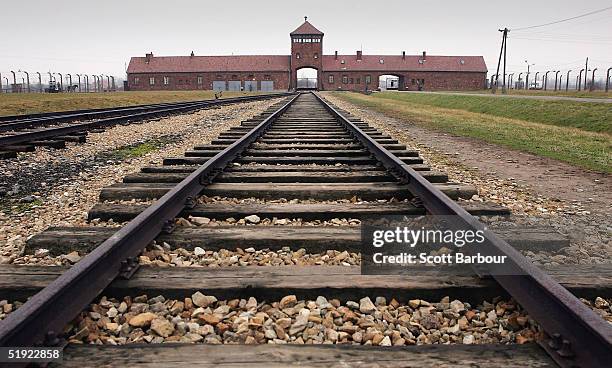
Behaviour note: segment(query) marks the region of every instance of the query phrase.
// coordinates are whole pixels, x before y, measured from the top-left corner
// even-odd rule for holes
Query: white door
[[[228,81],[228,91],[240,91],[241,89],[241,81]]]
[[[226,89],[226,82],[224,81],[213,81],[213,90],[216,91],[225,91]]]
[[[274,90],[274,82],[272,81],[261,81],[261,91],[264,91],[269,92]]]
[[[257,91],[257,81],[245,81],[244,87],[244,91],[249,92],[253,92]]]

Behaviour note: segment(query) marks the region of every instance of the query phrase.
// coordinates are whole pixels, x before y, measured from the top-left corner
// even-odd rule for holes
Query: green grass
[[[8,215],[12,215],[21,214],[31,210],[39,206],[43,205],[43,200],[37,199],[28,203],[24,203],[17,201],[0,201],[0,211],[1,211]]]
[[[117,149],[109,153],[109,158],[121,160],[132,158],[141,157],[151,152],[153,152],[164,146],[168,142],[160,140],[152,140],[132,146],[128,146]]]
[[[612,98],[612,91],[607,92],[598,90],[594,91],[582,91],[570,90],[566,92],[565,90],[558,91],[550,90],[522,90],[510,89],[507,94],[512,95],[544,96],[559,96],[564,97],[587,98]],[[485,91],[481,90],[479,91],[456,91],[462,93],[489,93],[490,95],[490,90]],[[501,94],[501,87],[497,90],[497,94]],[[554,88],[554,82],[553,85]]]
[[[443,131],[455,135],[479,139],[491,143],[563,161],[586,169],[612,173],[612,136],[608,133],[610,123],[609,112],[605,121],[597,121],[590,123],[599,127],[585,126],[587,119],[583,118],[581,124],[568,124],[554,116],[547,116],[541,109],[550,114],[562,108],[558,106],[548,106],[552,101],[530,104],[531,101],[520,100],[523,107],[513,105],[509,107],[499,106],[496,102],[507,103],[507,100],[495,100],[495,105],[487,105],[491,98],[467,96],[467,100],[454,98],[462,96],[441,95],[437,96],[421,95],[412,98],[413,94],[376,94],[368,96],[355,93],[339,93],[334,95],[349,102],[382,112],[390,116],[416,124],[422,127]],[[584,103],[582,114],[586,116],[606,116],[597,105]],[[574,127],[574,125],[583,126],[591,131]],[[479,107],[479,101],[488,106]],[[589,108],[596,111],[588,113]],[[434,106],[435,103],[445,107]],[[498,106],[499,112],[493,106]]]
[[[114,107],[155,103],[189,101],[214,98],[214,91],[131,91],[129,92],[94,93],[65,93],[51,94],[45,93],[7,94],[0,94],[0,116],[40,113],[45,112]],[[256,93],[240,92],[227,92],[223,92],[222,98],[226,98]]]
[[[497,98],[493,97],[438,94],[425,94],[386,92],[371,95],[376,99],[383,99],[416,104],[422,104],[432,106],[466,111],[550,125],[565,127],[572,127],[590,131],[612,134],[612,104],[568,101],[560,101],[525,99]]]

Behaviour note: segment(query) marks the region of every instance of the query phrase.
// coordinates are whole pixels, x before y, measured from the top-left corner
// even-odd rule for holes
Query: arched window
[[[314,59],[318,59],[319,56],[318,53],[314,53]]]
[[[301,56],[300,53],[296,53],[296,59],[300,59]]]

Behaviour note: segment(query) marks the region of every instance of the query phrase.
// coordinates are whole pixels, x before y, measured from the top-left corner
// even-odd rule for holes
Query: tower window
[[[301,56],[300,53],[296,53],[296,59],[300,59]]]
[[[314,53],[314,59],[318,59],[319,56],[318,53]]]

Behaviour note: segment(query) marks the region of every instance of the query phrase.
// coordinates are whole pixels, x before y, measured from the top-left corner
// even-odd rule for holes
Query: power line
[[[510,30],[513,31],[519,31],[529,29],[537,28],[547,26],[564,22],[584,17],[612,9],[612,6],[597,10],[576,16],[555,21],[543,24],[531,26],[512,29]]]

